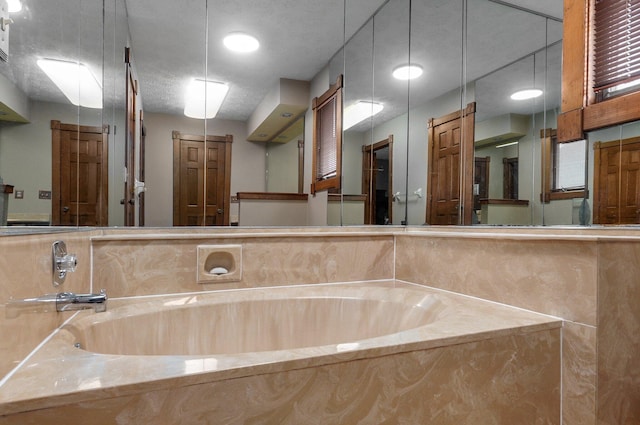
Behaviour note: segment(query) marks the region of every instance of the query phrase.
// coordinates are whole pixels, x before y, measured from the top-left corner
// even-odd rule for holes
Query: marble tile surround
[[[640,270],[640,232],[623,229],[557,230],[529,229],[524,233],[540,236],[519,238],[520,229],[474,229],[474,233],[486,233],[487,236],[470,238],[466,229],[445,229],[445,233],[460,233],[459,237],[440,237],[443,231],[426,228],[417,232],[411,229],[390,231],[345,229],[343,233],[351,233],[364,240],[386,241],[390,237],[392,247],[377,250],[384,265],[367,276],[383,271],[402,280],[451,290],[559,316],[566,320],[563,330],[563,419],[565,424],[640,424],[639,376],[628,372],[640,370],[635,353],[640,352],[637,337]],[[112,264],[99,272],[106,276],[114,271],[121,260],[109,259],[107,247],[112,243],[124,252],[129,244],[138,245],[134,251],[137,255],[153,254],[152,241],[117,241],[117,235],[134,232],[102,231],[90,234],[94,236],[110,235],[114,239],[89,241],[87,232],[76,234],[5,237],[0,242],[0,310],[8,298],[33,296],[46,288],[48,267],[42,253],[48,251],[54,239],[79,240],[70,250],[89,257],[91,245],[105,257]],[[7,322],[4,311],[0,311],[0,324],[4,341],[0,342],[0,375],[4,374],[60,323],[60,319],[38,317],[27,325]],[[338,259],[333,270],[306,270],[312,277],[302,278],[305,268],[299,266],[296,272],[286,273],[277,270],[277,264],[288,268],[286,262],[276,262],[238,287],[251,286],[263,276],[272,282],[281,278],[291,283],[315,282],[332,275],[338,281],[355,278]],[[122,275],[112,281],[105,280],[116,293],[131,295],[162,293],[177,286],[157,271],[150,277],[139,271],[130,273],[128,277],[143,277],[141,286],[129,281],[127,285],[121,284]],[[66,290],[87,291],[91,271],[80,266],[74,280],[69,280]],[[223,287],[182,286],[186,279],[178,284],[178,291],[228,289]],[[301,229],[313,241],[318,242],[318,229]],[[297,253],[294,247],[280,247],[277,255]],[[311,257],[322,249],[317,246],[302,250]],[[151,230],[136,230],[136,234],[150,235],[158,232]],[[333,231],[324,238],[327,243],[335,243]],[[34,282],[24,285],[6,285],[5,282]],[[471,286],[464,280],[470,277],[480,284]],[[608,347],[595,355],[596,340],[599,347]],[[20,340],[9,340],[3,335],[14,335]],[[541,288],[535,285],[536,279],[542,279]],[[386,265],[387,255],[391,257],[391,266]],[[497,264],[495,257],[508,259]],[[295,237],[290,245],[296,244],[301,238]],[[393,240],[397,250],[394,263]],[[467,243],[480,238],[483,243]],[[454,278],[445,285],[447,275]],[[432,251],[441,251],[442,256],[436,256]],[[201,232],[188,230],[185,235]],[[229,240],[236,244],[238,235]],[[181,244],[176,240],[165,245]],[[472,257],[454,254],[459,251]],[[548,261],[562,257],[564,261]],[[263,258],[270,257],[264,249]],[[560,268],[563,263],[572,266]],[[203,241],[212,241],[196,236]]]
[[[37,410],[25,413],[0,417],[1,425],[61,425],[71,423],[85,423],[88,417],[93,425],[151,423],[160,425],[193,423],[246,424],[319,424],[394,423],[403,424],[436,423],[440,425],[513,424],[537,423],[542,424],[560,424],[559,377],[559,329],[552,329],[531,334],[507,336],[475,342],[332,364],[317,367],[259,374],[221,381],[179,387]]]
[[[14,317],[14,313],[6,304],[11,299],[29,298],[62,291],[79,292],[87,292],[89,288],[91,264],[89,232],[14,236],[3,236],[0,240],[1,253],[0,258],[0,336],[0,378],[9,372],[46,337],[67,318],[70,314],[26,313]],[[62,286],[55,288],[52,283],[51,246],[55,240],[65,240],[69,253],[76,253],[79,265],[74,273],[69,273],[65,282]]]
[[[335,237],[315,237],[267,236],[255,237],[219,238],[212,236],[180,240],[170,239],[117,240],[94,238],[93,243],[94,266],[93,277],[94,288],[105,288],[110,297],[118,297],[213,290],[285,285],[340,282],[386,279],[394,278],[394,239],[392,235],[370,236],[346,235]],[[240,282],[222,283],[197,283],[197,245],[242,245],[242,278]]]

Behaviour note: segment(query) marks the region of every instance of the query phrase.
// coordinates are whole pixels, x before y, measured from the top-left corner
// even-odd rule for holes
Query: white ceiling
[[[544,17],[562,18],[562,0],[509,0],[516,8],[504,6],[503,1],[467,0],[466,67],[462,67],[462,1],[440,0],[413,0],[410,20],[407,0],[346,0],[300,0],[115,0],[105,1],[106,31],[118,22],[118,30],[102,40],[103,0],[24,0],[25,10],[13,17],[10,39],[10,64],[0,63],[0,71],[32,98],[60,102],[60,94],[34,64],[39,57],[79,60],[90,65],[97,75],[101,75],[102,51],[115,68],[105,70],[104,84],[107,98],[120,102],[125,88],[112,75],[121,75],[121,42],[129,31],[144,107],[146,111],[182,114],[184,87],[191,77],[205,78],[227,82],[231,88],[218,117],[244,121],[279,78],[310,80],[331,61],[332,73],[345,71],[345,98],[373,97],[386,104],[380,120],[390,119],[405,111],[460,86],[461,76],[470,81],[480,78],[476,87],[480,118],[504,112],[530,113],[531,106],[510,105],[504,102],[504,93],[516,85],[514,78],[528,78],[554,89],[554,96],[547,96],[545,106],[559,105],[560,50],[536,55],[535,76],[526,56],[561,38],[561,23]],[[255,54],[239,55],[228,52],[222,47],[222,37],[232,31],[245,31],[257,36],[262,46]],[[425,67],[425,76],[411,83],[411,95],[407,97],[407,87],[389,78],[391,68],[410,59]],[[344,58],[338,54],[345,38],[349,40]],[[373,21],[368,19],[384,3],[383,7]],[[542,16],[524,12],[521,8],[531,9]],[[409,22],[411,26],[411,49],[409,45]],[[500,74],[489,75],[499,68]],[[128,27],[123,23],[128,15]]]

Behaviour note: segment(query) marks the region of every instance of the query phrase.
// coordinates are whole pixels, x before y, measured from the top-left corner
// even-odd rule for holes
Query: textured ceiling
[[[346,7],[342,0],[181,0],[117,0],[107,1],[97,0],[24,0],[25,10],[15,15],[10,36],[10,64],[0,63],[0,71],[32,98],[50,101],[63,101],[59,92],[34,64],[38,57],[78,60],[89,65],[98,77],[102,76],[107,105],[122,105],[122,47],[129,32],[145,110],[182,115],[184,87],[190,78],[205,78],[227,82],[230,90],[218,118],[246,120],[255,107],[280,78],[310,80],[331,61],[331,74],[344,72],[346,76],[345,99],[350,101],[370,98],[385,103],[385,110],[375,119],[380,122],[390,119],[460,86],[461,80],[475,81],[479,119],[506,112],[528,113],[559,104],[560,46],[537,55],[534,68],[531,54],[561,39],[561,23],[543,16],[562,17],[562,0],[509,0],[516,8],[504,6],[503,1],[467,0],[467,38],[462,37],[462,1],[440,0],[413,0],[410,17],[407,0],[347,0]],[[523,84],[519,79],[554,89],[543,105],[525,104],[511,105],[503,100],[511,88]],[[222,47],[222,37],[233,30],[253,33],[261,42],[261,49],[250,55],[231,54]],[[406,84],[389,78],[392,68],[410,61],[422,64],[426,73],[420,79],[411,81],[410,93]],[[344,38],[349,40],[343,57],[340,51]],[[103,51],[107,65],[104,70],[100,67]],[[382,8],[373,20],[368,18],[383,4]],[[527,13],[519,8],[528,8],[542,15]],[[108,36],[103,41],[103,28]],[[102,26],[103,13],[107,23]]]

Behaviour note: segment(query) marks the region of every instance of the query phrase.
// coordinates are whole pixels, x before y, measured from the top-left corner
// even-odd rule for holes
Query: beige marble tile
[[[13,299],[30,298],[63,291],[80,292],[89,292],[90,278],[90,245],[88,232],[0,237],[0,248],[2,252],[0,256],[0,336],[0,378],[10,371],[69,315],[55,312],[21,313],[6,304]],[[76,272],[68,274],[65,284],[55,289],[52,282],[51,246],[53,242],[60,239],[67,243],[68,252],[77,254],[78,264]]]
[[[571,322],[563,322],[563,345],[562,349],[563,357],[562,365],[563,369],[563,425],[596,425],[596,328]]]
[[[554,329],[531,334],[507,336],[470,343],[345,362],[315,367],[261,374],[222,381],[158,390],[135,395],[116,397],[0,417],[0,425],[10,425],[87,423],[88,418],[93,425],[151,423],[160,425],[194,423],[227,424],[337,424],[376,423],[403,424],[436,423],[440,425],[515,424],[560,424],[559,367],[559,329]]]
[[[600,242],[599,247],[598,334],[597,338],[598,354],[598,393],[597,408],[599,424],[606,425],[620,424],[627,425],[640,423],[640,243],[622,242]]]
[[[445,237],[429,237],[426,232],[424,236],[397,236],[396,255],[396,278],[407,281],[463,293],[536,311],[595,326],[596,322],[596,300],[597,270],[596,245],[594,241],[503,239],[492,237],[457,238]]]
[[[365,237],[361,235],[347,235],[339,237],[326,237],[321,235],[312,237],[287,237],[175,240],[158,238],[150,240],[94,240],[94,286],[107,289],[108,295],[115,297],[268,286],[368,280],[393,278],[393,236],[389,235]],[[197,270],[197,245],[242,244],[242,278],[241,282],[204,284],[196,284]]]

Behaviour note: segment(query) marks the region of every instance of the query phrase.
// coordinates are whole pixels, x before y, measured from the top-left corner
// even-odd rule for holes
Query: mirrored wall
[[[49,224],[66,226],[283,225],[568,225],[633,223],[630,199],[637,188],[622,184],[633,161],[639,126],[632,124],[590,133],[586,142],[556,143],[557,117],[560,110],[562,34],[562,3],[529,1],[359,0],[303,1],[279,10],[271,4],[244,6],[242,2],[202,0],[183,5],[147,0],[63,0],[53,5],[45,0],[22,0],[22,11],[10,12],[8,61],[0,61],[3,108],[0,117],[0,177],[15,189],[8,197],[9,224]],[[341,171],[341,189],[310,195],[314,132],[312,101],[343,76]],[[42,58],[86,67],[102,94],[97,105],[88,106],[89,87],[75,83],[76,103],[61,91],[38,63]],[[255,52],[232,52],[224,46],[223,37],[238,32],[254,35],[261,44]],[[186,94],[193,83],[205,85],[196,90],[204,115],[186,111]],[[219,82],[228,90],[214,118],[207,114]]]

